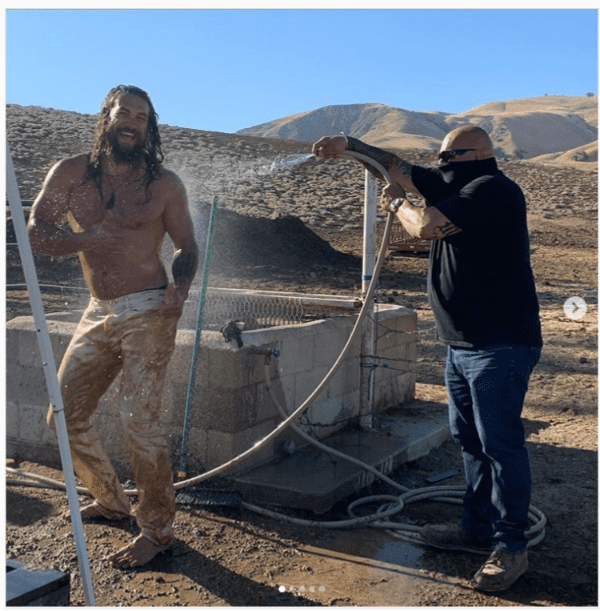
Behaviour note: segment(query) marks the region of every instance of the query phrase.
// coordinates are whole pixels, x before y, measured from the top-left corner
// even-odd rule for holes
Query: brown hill
[[[452,129],[465,124],[476,124],[487,130],[494,140],[496,156],[507,159],[530,159],[546,153],[564,153],[572,149],[592,144],[597,152],[598,97],[566,96],[544,96],[485,104],[458,114],[451,114],[438,111],[416,112],[379,104],[357,104],[329,106],[273,120],[264,124],[238,131],[239,134],[306,141],[314,141],[324,134],[343,132],[384,148],[414,148],[426,150],[437,150],[446,133]],[[584,158],[579,156],[572,161],[593,162],[593,155]]]

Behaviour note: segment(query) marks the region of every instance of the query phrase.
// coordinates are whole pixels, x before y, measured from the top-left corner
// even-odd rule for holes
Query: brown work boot
[[[459,524],[453,524],[433,525],[427,524],[420,530],[421,537],[426,544],[445,550],[462,551],[484,554],[488,554],[492,551],[491,540],[483,540],[472,537],[463,531]]]
[[[528,554],[526,550],[519,552],[513,553],[500,550],[495,550],[481,568],[477,571],[470,584],[476,589],[488,592],[495,592],[504,590],[510,587],[528,568]]]

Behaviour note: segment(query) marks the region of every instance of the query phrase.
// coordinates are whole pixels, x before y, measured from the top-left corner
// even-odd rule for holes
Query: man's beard
[[[131,147],[126,147],[121,145],[118,140],[118,133],[114,131],[109,131],[107,135],[108,144],[110,153],[117,163],[126,163],[132,165],[141,162],[145,157],[143,144],[141,143],[139,137]]]

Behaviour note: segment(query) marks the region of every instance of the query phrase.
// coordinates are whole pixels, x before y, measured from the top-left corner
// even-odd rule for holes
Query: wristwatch
[[[393,200],[392,201],[389,206],[389,210],[395,213],[397,212],[399,208],[402,204],[404,200],[403,198],[397,198]]]

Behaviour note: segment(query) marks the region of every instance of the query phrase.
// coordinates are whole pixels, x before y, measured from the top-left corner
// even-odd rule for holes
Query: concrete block
[[[326,388],[326,397],[329,398],[343,397],[350,393],[354,392],[360,388],[360,369],[359,356],[348,358],[336,373]]]
[[[42,436],[43,430],[46,426],[45,417],[47,411],[40,406],[20,404],[19,432],[18,430],[19,438],[26,442],[35,443],[42,443]]]
[[[263,439],[275,429],[281,421],[273,419],[247,429],[236,435],[236,437],[233,441],[235,448],[242,448],[244,451],[250,448]],[[237,468],[238,472],[267,462],[273,459],[275,455],[275,440],[268,443],[260,450],[246,460],[243,465]],[[236,450],[235,456],[239,455],[239,450]]]
[[[196,472],[202,472],[206,467],[208,447],[208,432],[200,429],[191,429],[188,439],[188,445],[187,458],[188,470]],[[175,458],[175,465],[178,465],[181,453],[181,435],[182,431],[180,428],[176,434],[170,437],[173,445],[171,453]]]
[[[276,421],[269,421],[235,434],[217,431],[207,431],[207,448],[205,462],[205,468],[210,469],[218,467],[247,450],[271,432],[276,426]],[[273,443],[270,443],[243,463],[243,468],[247,469],[270,460],[274,454]],[[240,471],[242,467],[238,467],[235,471]]]
[[[235,434],[267,418],[272,419],[276,417],[275,408],[268,404],[264,403],[260,406],[257,398],[258,384],[250,384],[245,387],[236,389],[208,388],[201,401],[192,405],[191,421],[192,427],[207,430],[212,430]]]
[[[280,419],[279,413],[270,393],[268,392],[265,382],[256,384],[256,399],[257,419],[258,423],[268,419]],[[285,411],[285,407],[282,402],[283,398],[282,393],[278,393],[273,386],[273,393],[279,404]]]
[[[215,349],[210,353],[209,382],[210,385],[217,385],[224,388],[237,388],[245,386],[249,383],[264,380],[264,368],[265,356],[260,354],[256,354],[244,348],[237,350],[226,347],[222,349]]]
[[[19,424],[19,419],[20,411],[15,403],[11,401],[7,401],[6,408],[6,436],[9,438],[18,438]]]
[[[311,370],[304,371],[296,373],[295,390],[295,404],[297,408],[302,403],[316,390],[330,370],[328,367],[316,367]],[[317,401],[320,399],[325,392],[325,388],[323,388],[322,392]]]
[[[378,321],[385,321],[386,326],[388,326],[397,330],[403,330],[409,332],[411,329],[416,328],[417,320],[417,313],[414,311],[402,306],[381,304],[378,307],[377,313]]]
[[[248,383],[248,370],[243,360],[239,358],[237,353],[228,349],[216,349],[211,352],[208,369],[208,380],[211,386],[215,386],[225,389],[236,389],[241,388]]]
[[[169,380],[167,382],[171,389],[172,402],[170,406],[171,410],[169,421],[170,425],[177,425],[182,426],[184,421],[185,411],[187,402],[188,384]],[[202,400],[204,389],[196,387],[191,400],[190,408],[193,412],[196,408],[193,406],[200,404]]]
[[[277,377],[282,394],[282,401],[281,399],[282,406],[288,410],[292,410],[297,403],[296,400],[296,374],[285,375],[281,372],[279,372]]]
[[[17,317],[7,322],[6,330],[7,353],[12,361],[20,365],[32,367],[42,367],[42,363],[38,336],[33,317]],[[50,339],[53,355],[57,369],[76,327],[74,323],[47,320],[46,323]]]
[[[359,491],[372,481],[372,476],[361,467],[341,459],[333,461],[327,454],[311,445],[307,445],[292,454],[237,475],[234,481],[250,502],[271,503],[277,505],[307,509],[318,513],[329,510],[337,502]],[[420,409],[411,409],[406,415],[401,409],[387,417],[390,427],[383,430],[376,429],[357,432],[339,431],[324,441],[326,445],[389,473],[396,466],[421,457],[448,439],[449,435],[445,406],[428,405]]]
[[[77,325],[67,321],[53,321],[49,320],[47,322],[53,354],[55,360],[57,371],[75,331]]]
[[[25,367],[42,367],[42,363],[37,335],[32,322],[31,324],[21,329],[19,336],[17,359],[18,364]]]
[[[67,311],[59,312],[50,312],[46,314],[46,321],[52,321],[65,322],[77,325],[81,318],[84,312],[83,308],[79,309],[71,309]],[[88,300],[85,296],[86,304]]]
[[[16,328],[9,326],[11,321],[9,321],[6,326],[5,341],[5,354],[10,358],[14,359],[14,355],[17,355],[19,351],[19,346],[21,334]]]
[[[47,405],[49,400],[47,388],[44,373],[40,362],[39,366],[30,366],[20,365],[16,362],[7,359],[6,368],[6,390],[7,398],[13,401],[15,405],[19,406],[25,403],[33,405]]]
[[[196,405],[191,421],[193,427],[208,430],[208,429],[230,433],[234,433],[244,429],[256,416],[253,403],[248,401],[248,396],[243,388],[232,389],[212,388],[207,391],[201,404]]]
[[[342,423],[346,426],[349,420],[357,415],[357,407],[358,403],[353,403],[352,399],[358,399],[358,394],[351,397],[322,398],[322,400],[313,404],[306,412],[308,422],[318,425],[314,430],[316,431],[320,430],[319,436],[330,434],[336,430],[336,423]]]
[[[406,358],[413,346],[416,346],[416,338],[403,333],[394,335],[394,341],[390,341],[388,346],[377,344],[377,355],[382,358],[389,358],[393,360],[395,358]]]
[[[414,397],[416,381],[416,374],[409,372],[393,376],[384,381],[379,381],[375,388],[374,406],[377,413],[381,413],[392,407],[396,407]]]
[[[174,383],[182,383],[187,384],[189,379],[193,348],[195,339],[195,332],[187,330],[178,330],[176,338],[176,346],[169,363],[168,370],[168,378]],[[198,361],[196,373],[197,378],[204,379],[207,377],[207,362],[201,349]]]
[[[376,351],[378,355],[384,355],[395,351],[399,346],[408,344],[412,338],[412,335],[405,332],[386,328],[386,331],[377,335],[375,346],[376,346]]]
[[[281,353],[278,359],[279,366],[285,374],[309,371],[314,367],[316,346],[315,348],[315,336],[311,329],[309,330],[302,329],[298,335],[296,342],[291,338],[284,340],[281,345]]]
[[[337,360],[348,340],[356,320],[356,316],[347,316],[343,317],[333,318],[324,321],[322,332],[315,340],[315,352],[314,365],[318,367],[322,366],[331,368]],[[349,355],[359,354],[360,349],[360,340],[357,338],[350,349]]]

